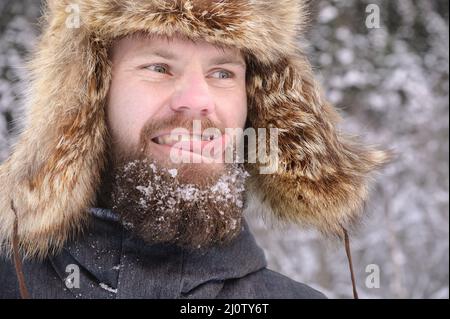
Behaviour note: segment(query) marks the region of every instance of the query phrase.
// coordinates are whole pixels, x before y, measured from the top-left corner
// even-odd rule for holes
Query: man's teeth
[[[207,141],[211,141],[217,138],[213,135],[204,136],[198,135],[166,135],[158,137],[153,140],[158,144],[167,145],[165,144],[171,145],[175,143],[182,142]]]

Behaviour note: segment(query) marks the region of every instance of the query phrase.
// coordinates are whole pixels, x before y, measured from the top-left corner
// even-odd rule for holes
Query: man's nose
[[[171,102],[171,109],[177,113],[182,113],[187,116],[194,117],[202,117],[207,116],[214,112],[215,104],[208,85],[207,80],[201,72],[191,72],[191,74],[183,76],[178,83]]]

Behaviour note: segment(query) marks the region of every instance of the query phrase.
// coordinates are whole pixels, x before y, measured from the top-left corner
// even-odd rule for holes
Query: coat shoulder
[[[23,262],[23,272],[26,286],[32,299],[50,299],[71,298],[71,295],[64,285],[64,283],[55,271],[51,264],[50,260],[47,259],[41,262],[28,260]],[[0,299],[21,299],[18,280],[13,261],[9,258],[0,257]]]
[[[327,297],[322,293],[305,284],[293,280],[286,276],[266,268],[265,268],[241,278],[226,280],[219,298],[241,298],[264,299],[326,299]]]
[[[0,299],[16,299],[20,298],[20,293],[19,293],[17,277],[11,260],[0,256],[0,286],[1,284],[0,293]]]

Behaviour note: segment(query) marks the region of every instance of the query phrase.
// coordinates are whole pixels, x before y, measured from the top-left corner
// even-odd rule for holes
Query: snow
[[[113,288],[112,288],[106,284],[104,283],[99,283],[99,286],[103,289],[114,294],[117,294],[118,290]]]
[[[172,178],[175,178],[177,176],[178,172],[178,170],[176,169],[169,169],[168,172]]]
[[[354,62],[354,54],[352,50],[345,48],[344,49],[338,50],[336,54],[337,58],[337,60],[341,63],[345,65],[352,64],[350,63]]]
[[[331,6],[327,6],[321,10],[319,14],[318,21],[321,23],[327,23],[333,20],[337,17],[339,12],[338,11],[335,7]]]

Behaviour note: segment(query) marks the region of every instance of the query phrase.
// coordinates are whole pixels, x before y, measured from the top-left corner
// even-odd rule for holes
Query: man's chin
[[[223,161],[203,156],[195,153],[187,152],[183,152],[185,162],[175,161],[170,156],[166,156],[166,154],[153,154],[151,153],[146,156],[147,161],[153,161],[158,166],[172,172],[175,175],[175,169],[179,182],[200,185],[206,185],[215,181],[226,171],[226,165]],[[188,162],[186,159],[190,157]]]

